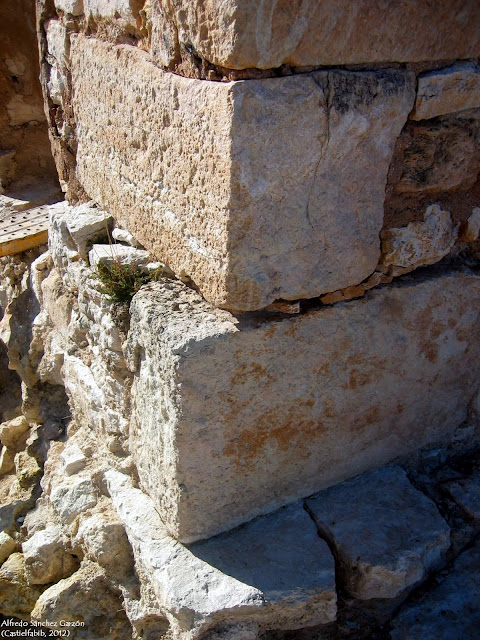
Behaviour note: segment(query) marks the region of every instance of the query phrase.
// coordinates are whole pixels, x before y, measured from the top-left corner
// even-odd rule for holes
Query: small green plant
[[[99,279],[103,286],[100,290],[109,300],[115,303],[128,304],[141,287],[149,282],[160,280],[163,276],[163,272],[161,268],[153,270],[148,270],[133,263],[123,264],[118,259],[111,262],[99,262],[94,275]]]

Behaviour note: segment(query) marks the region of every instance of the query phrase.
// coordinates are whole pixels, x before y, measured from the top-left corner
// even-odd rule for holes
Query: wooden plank
[[[48,206],[44,205],[36,208],[20,211],[9,211],[0,221],[0,257],[19,253],[40,245],[46,243],[48,238]]]

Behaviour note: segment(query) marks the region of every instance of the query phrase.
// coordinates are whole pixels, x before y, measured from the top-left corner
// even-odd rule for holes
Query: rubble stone
[[[83,0],[54,0],[55,8],[73,16],[78,16],[83,14]]]
[[[53,488],[51,494],[51,502],[64,522],[70,524],[78,514],[96,505],[97,498],[94,486],[89,478],[81,475],[77,475],[63,480]]]
[[[89,196],[114,215],[154,256],[169,265],[178,276],[189,276],[213,305],[240,310],[261,309],[277,299],[308,298],[361,282],[373,272],[378,261],[386,178],[395,141],[414,102],[414,74],[401,70],[353,72],[337,70],[234,83],[203,82],[165,73],[151,63],[143,51],[76,35],[72,37],[73,107],[78,125],[77,176]]]
[[[39,586],[33,586],[28,583],[25,573],[23,555],[20,553],[13,553],[7,559],[0,568],[0,611],[5,616],[13,616],[22,619],[28,619],[36,601],[43,591],[43,587]]]
[[[395,161],[401,163],[402,171],[399,179],[393,187],[395,193],[410,197],[459,191],[465,192],[477,182],[480,154],[478,142],[479,130],[479,119],[454,117],[431,121],[410,122],[398,140],[406,136],[403,154]]]
[[[4,562],[11,554],[16,548],[17,544],[13,538],[5,532],[3,530],[0,534],[0,564]]]
[[[78,252],[83,255],[86,255],[88,248],[88,241],[93,239],[97,236],[107,234],[109,225],[112,219],[111,215],[96,207],[94,203],[86,203],[76,207],[66,207],[65,221],[69,232],[76,245]]]
[[[70,476],[82,470],[86,464],[86,458],[79,446],[76,444],[68,444],[60,456],[62,460],[65,473]]]
[[[446,483],[444,487],[447,492],[460,507],[467,513],[470,518],[480,521],[480,471],[470,476],[459,480]]]
[[[78,568],[78,564],[71,555],[65,550],[66,542],[59,526],[50,526],[43,530],[37,532],[30,538],[22,544],[22,550],[24,555],[25,567],[25,573],[30,584],[46,584],[56,582],[70,575]]]
[[[450,544],[450,529],[439,513],[434,503],[411,485],[403,469],[393,466],[370,472],[330,488],[305,501],[319,529],[320,535],[329,541],[339,562],[338,574],[343,586],[352,597],[365,600],[377,598],[394,598],[424,579],[429,571],[440,568]]]
[[[406,227],[394,228],[384,230],[381,235],[382,243],[382,257],[380,265],[380,269],[386,269],[393,275],[399,275],[413,270],[419,267],[436,263],[449,254],[455,243],[458,236],[458,225],[453,224],[450,213],[442,210],[439,205],[430,205],[425,212],[423,221],[409,223]]]
[[[480,107],[480,67],[475,63],[471,62],[455,63],[449,67],[419,75],[417,94],[413,113],[410,117],[416,120],[428,119],[446,114]]]
[[[121,264],[134,264],[138,266],[144,266],[150,261],[150,255],[148,251],[137,249],[133,247],[119,244],[94,244],[89,252],[89,261],[91,266],[97,266],[99,263],[110,264],[117,262]]]
[[[238,318],[207,304],[195,292],[176,281],[149,284],[133,297],[127,355],[134,377],[132,393],[136,397],[130,427],[130,447],[143,487],[153,499],[171,535],[185,542],[208,537],[290,502],[430,444],[446,442],[467,416],[467,407],[478,386],[479,361],[477,352],[480,281],[475,275],[456,271],[431,278],[405,280],[401,285],[372,289],[363,299],[276,320],[245,316]]]
[[[118,227],[113,229],[111,234],[113,239],[119,242],[122,242],[136,248],[141,248],[141,246],[132,234],[125,230]]]
[[[114,638],[120,640],[131,640],[131,629],[120,603],[120,594],[111,587],[103,569],[93,563],[86,562],[71,576],[49,587],[37,600],[31,614],[32,619],[44,623],[48,621],[54,624],[54,628],[64,628],[70,631],[69,637],[88,640],[103,640],[107,638]]]
[[[15,466],[15,452],[11,450],[6,447],[3,447],[0,453],[0,475],[4,475],[14,470]]]
[[[475,207],[472,211],[472,213],[469,217],[463,230],[460,237],[461,240],[467,242],[474,242],[479,239],[480,231],[480,207]]]
[[[87,551],[88,557],[104,567],[109,567],[114,570],[118,567],[128,567],[130,563],[130,548],[123,525],[118,518],[114,510],[110,509],[107,513],[96,513],[90,517],[81,520],[78,530],[75,536],[75,542],[80,543]]]
[[[455,638],[466,640],[477,640],[480,623],[480,609],[478,605],[480,598],[480,544],[478,540],[473,547],[460,555],[455,562],[448,576],[435,588],[418,601],[403,607],[393,622],[390,634],[392,640],[451,640]]]
[[[0,425],[0,441],[4,446],[14,450],[22,436],[25,438],[30,426],[26,419],[23,415],[6,422],[5,422]]]

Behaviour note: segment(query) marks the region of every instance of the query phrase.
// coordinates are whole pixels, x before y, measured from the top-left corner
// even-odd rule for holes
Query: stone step
[[[283,629],[295,629],[318,624],[325,624],[335,620],[336,608],[335,573],[334,559],[325,542],[318,537],[315,526],[302,504],[298,503],[256,520],[227,534],[187,547],[183,546],[169,536],[150,499],[138,489],[132,487],[130,479],[117,471],[108,470],[106,476],[109,492],[119,516],[125,526],[138,565],[148,578],[158,599],[163,614],[167,615],[176,630],[185,633],[187,638],[196,638],[209,626],[223,622],[234,625],[247,620],[255,627],[260,624],[264,628],[274,628],[280,623]]]
[[[336,590],[347,588],[349,595],[365,601],[365,608],[375,599],[391,599],[398,607],[414,586],[425,580],[430,572],[444,566],[450,531],[431,500],[411,485],[404,470],[397,465],[367,473],[318,494],[303,502],[298,502],[256,519],[228,532],[188,546],[180,544],[169,536],[151,501],[141,490],[134,488],[129,477],[111,469],[105,474],[109,493],[115,508],[126,529],[137,564],[158,598],[159,608],[157,614],[169,618],[177,638],[237,638],[256,640],[269,630],[291,630],[317,626],[315,637],[323,637],[320,628],[336,620]]]

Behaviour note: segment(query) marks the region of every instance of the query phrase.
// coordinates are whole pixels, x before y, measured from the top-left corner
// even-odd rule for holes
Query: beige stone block
[[[77,176],[89,195],[111,213],[150,251],[179,274],[191,277],[205,297],[215,305],[242,311],[263,308],[276,299],[310,298],[361,282],[373,272],[379,257],[379,233],[382,228],[386,178],[393,147],[414,101],[413,74],[398,69],[373,72],[324,71],[281,78],[222,83],[199,81],[164,73],[142,51],[75,36],[72,45],[73,106],[77,121]]]
[[[301,315],[272,320],[255,317],[235,318],[228,312],[211,307],[194,292],[177,282],[149,284],[134,297],[127,355],[135,376],[133,391],[135,402],[130,429],[131,447],[143,488],[151,495],[171,535],[185,542],[208,537],[304,496],[429,445],[448,442],[467,415],[467,407],[478,386],[480,363],[478,358],[480,278],[464,273],[450,273],[434,279],[417,279],[371,291],[360,301],[321,308]]]
[[[411,118],[415,120],[427,119],[451,113],[480,107],[480,67],[474,63],[458,63],[449,67],[439,70],[420,75],[418,79],[418,87],[414,110]]]
[[[183,46],[197,56],[217,65],[235,69],[255,67],[266,69],[278,67],[284,64],[296,66],[311,65],[333,65],[384,62],[407,62],[477,57],[480,52],[480,16],[477,0],[444,0],[440,3],[419,2],[415,0],[381,3],[371,0],[268,0],[260,2],[256,0],[160,0],[160,12],[155,14],[153,50],[158,50],[163,60],[174,57],[176,47]]]

